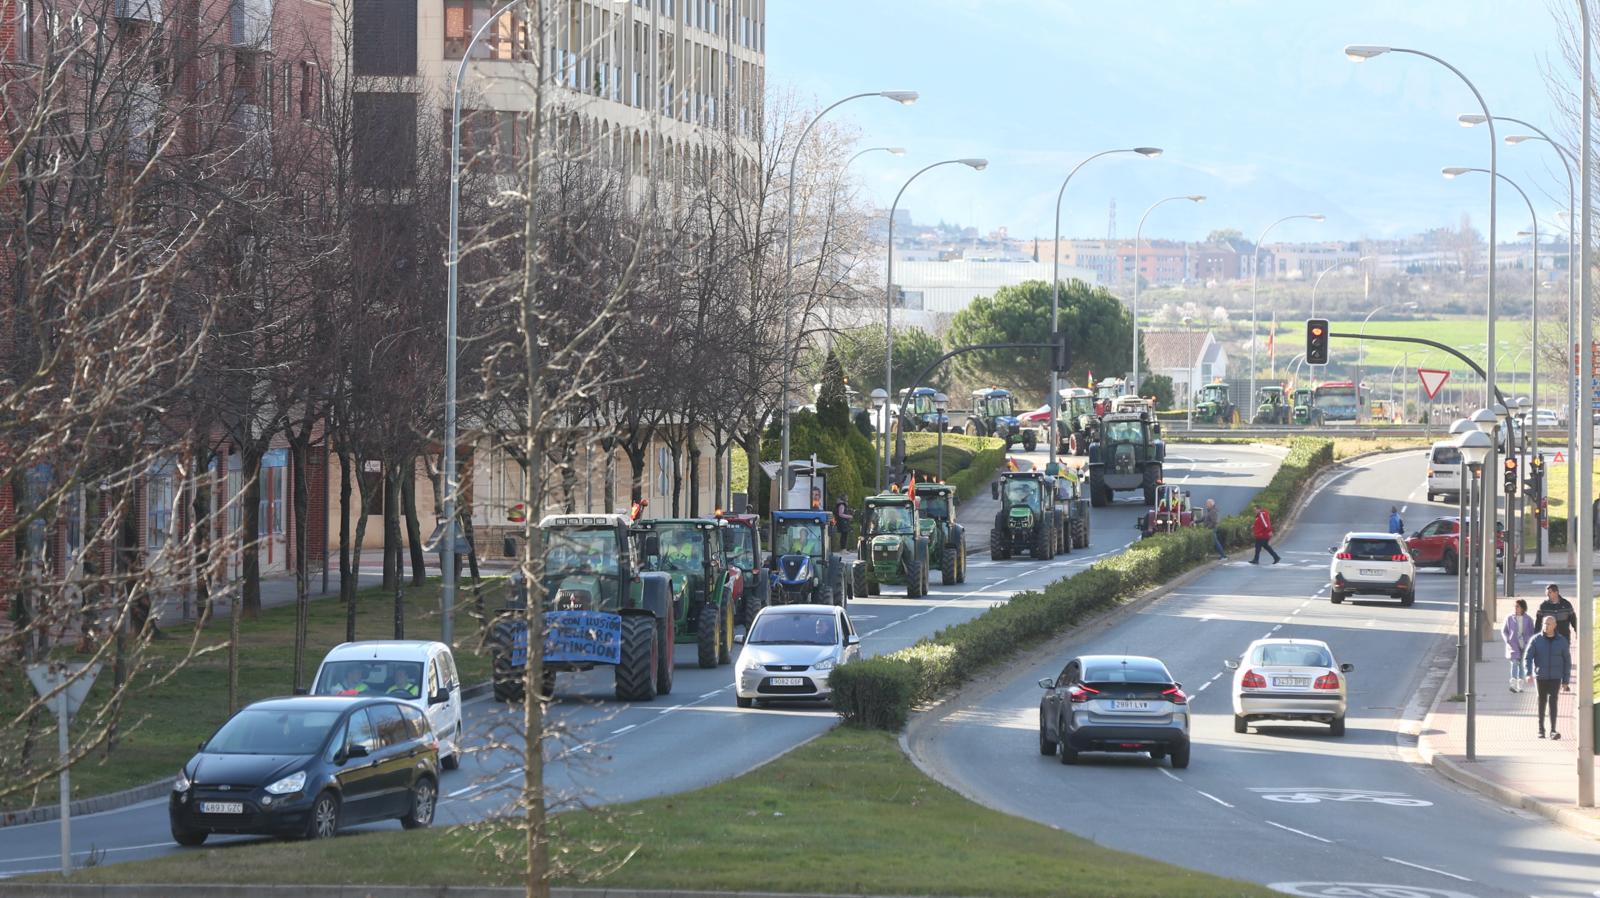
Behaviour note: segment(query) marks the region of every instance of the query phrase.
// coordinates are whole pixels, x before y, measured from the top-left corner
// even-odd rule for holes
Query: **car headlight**
[[[183,770],[180,770],[173,784],[173,791],[180,793],[186,793],[192,785],[191,781]]]
[[[831,658],[827,658],[812,664],[812,670],[824,671],[833,669],[835,666],[835,659]]]
[[[283,778],[266,787],[267,792],[274,795],[282,795],[302,791],[305,785],[306,777],[305,771],[300,771]]]

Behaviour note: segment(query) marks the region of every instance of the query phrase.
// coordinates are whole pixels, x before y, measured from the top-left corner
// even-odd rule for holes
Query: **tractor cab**
[[[634,522],[633,531],[641,542],[640,551],[645,570],[666,574],[670,579],[674,600],[676,640],[680,642],[698,642],[701,646],[700,666],[714,667],[731,659],[737,605],[741,602],[744,583],[742,573],[727,562],[724,551],[726,525],[716,520],[700,519],[647,519]]]
[[[644,569],[638,562],[638,545],[629,535],[627,517],[619,515],[549,515],[540,524],[544,547],[542,583],[545,609],[615,611],[622,607],[635,573]]]
[[[922,482],[914,485],[913,490],[924,532],[931,528],[935,522],[949,523],[954,519],[955,503],[955,487],[942,483]]]
[[[771,580],[770,588],[773,602],[792,603],[843,604],[849,598],[844,589],[842,560],[831,547],[832,517],[829,512],[813,510],[774,510],[771,514],[771,552],[767,562]]]
[[[723,541],[723,554],[728,565],[738,571],[742,581],[741,600],[735,610],[736,623],[748,626],[757,612],[769,602],[769,579],[763,567],[762,537],[759,519],[754,514],[725,514],[718,510],[717,518],[726,525],[721,530]]]
[[[929,543],[922,530],[916,498],[895,491],[866,497],[862,534],[859,550],[864,569],[862,576],[868,594],[876,594],[882,584],[905,585],[910,599],[926,595]]]
[[[1059,391],[1061,401],[1060,413],[1073,419],[1094,413],[1094,394],[1086,388],[1065,388]]]
[[[1309,388],[1298,388],[1293,391],[1291,400],[1293,420],[1296,424],[1307,425],[1314,422],[1313,407],[1313,391]]]
[[[1253,423],[1260,424],[1288,424],[1289,408],[1286,393],[1283,387],[1278,385],[1262,386],[1257,393],[1257,408]]]
[[[1034,430],[1023,428],[1016,414],[1013,395],[1007,390],[996,388],[973,390],[972,397],[973,410],[968,419],[966,432],[972,436],[989,436],[1004,440],[1009,448],[1020,441],[1028,452],[1036,448],[1038,436]]]
[[[937,407],[935,399],[939,392],[929,387],[919,387],[909,395],[907,390],[900,390],[900,411],[906,430],[933,432],[948,429],[948,415]]]

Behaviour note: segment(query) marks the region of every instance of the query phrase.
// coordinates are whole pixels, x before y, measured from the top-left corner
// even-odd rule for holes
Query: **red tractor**
[[[1141,530],[1141,539],[1160,533],[1175,532],[1180,529],[1195,526],[1196,522],[1189,493],[1173,485],[1162,484],[1157,487],[1155,506],[1150,508],[1136,522],[1136,527]]]
[[[747,627],[759,611],[770,602],[770,581],[766,570],[762,565],[761,527],[758,517],[752,514],[727,514],[719,511],[716,517],[727,525],[722,528],[725,556],[728,563],[739,570],[744,581],[740,602],[735,609],[735,623]]]

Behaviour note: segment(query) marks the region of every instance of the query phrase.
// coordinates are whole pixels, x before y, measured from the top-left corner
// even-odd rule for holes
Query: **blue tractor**
[[[1020,441],[1026,451],[1035,451],[1039,434],[1031,428],[1024,428],[1016,415],[1013,398],[1011,391],[995,388],[975,390],[972,395],[973,409],[967,420],[966,433],[971,436],[984,437],[994,437],[1004,440],[1008,450]]]
[[[810,603],[844,606],[850,598],[843,558],[834,552],[832,546],[832,516],[829,512],[814,510],[775,510],[771,513],[772,539],[768,567],[771,580],[770,597],[772,604]]]

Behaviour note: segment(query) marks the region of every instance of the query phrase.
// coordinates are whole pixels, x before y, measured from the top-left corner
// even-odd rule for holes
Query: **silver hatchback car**
[[[1353,664],[1336,662],[1330,647],[1324,642],[1312,639],[1268,638],[1252,642],[1241,658],[1224,660],[1224,665],[1234,671],[1233,688],[1234,732],[1245,733],[1252,722],[1260,720],[1314,721],[1328,723],[1333,736],[1344,736],[1347,705],[1347,677],[1341,676],[1354,670]]]
[[[1075,764],[1083,751],[1148,753],[1154,760],[1170,757],[1173,768],[1187,768],[1190,756],[1190,716],[1186,695],[1161,660],[1145,656],[1089,655],[1070,659],[1057,677],[1040,679],[1039,686],[1046,691],[1040,702],[1039,745],[1041,755],[1057,754],[1061,764]]]

